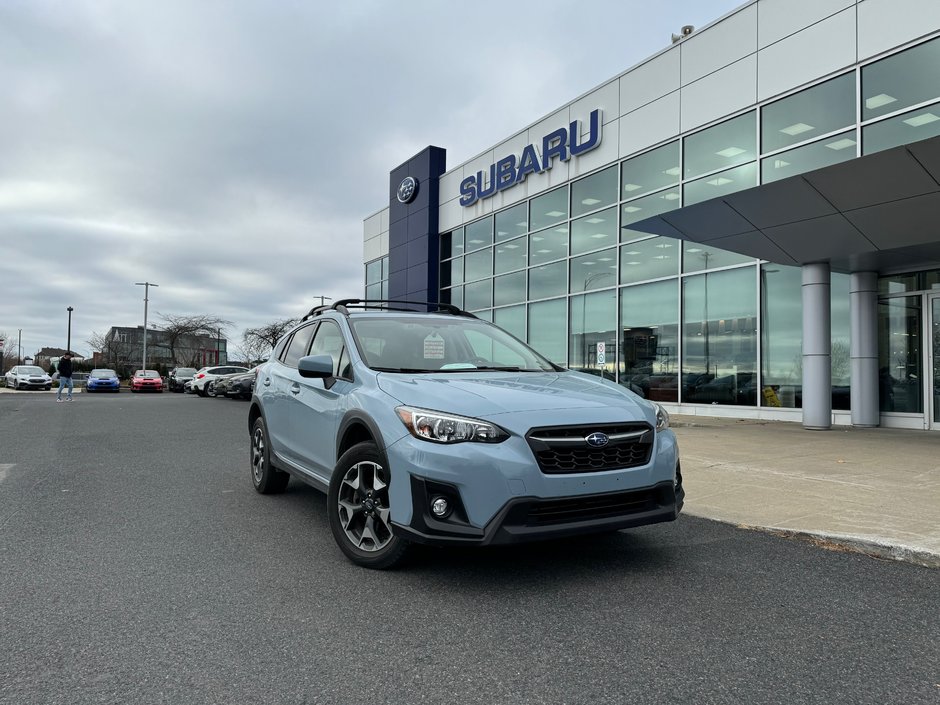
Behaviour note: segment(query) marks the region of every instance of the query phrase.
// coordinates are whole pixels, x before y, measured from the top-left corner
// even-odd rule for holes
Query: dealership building
[[[663,50],[465,162],[448,168],[445,149],[430,146],[390,172],[388,204],[363,222],[366,297],[452,303],[500,326],[563,366],[603,376],[682,414],[790,420],[816,430],[848,425],[940,430],[940,0],[752,0],[703,28],[683,28]]]

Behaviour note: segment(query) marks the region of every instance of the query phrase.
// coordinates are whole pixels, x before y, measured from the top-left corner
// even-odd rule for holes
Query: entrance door
[[[929,355],[928,368],[931,372],[929,379],[930,420],[930,428],[934,430],[940,430],[940,295],[932,295],[928,298],[930,317],[928,323],[930,344],[928,349]]]

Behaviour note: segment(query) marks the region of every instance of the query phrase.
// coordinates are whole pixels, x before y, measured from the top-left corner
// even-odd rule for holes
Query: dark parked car
[[[255,367],[247,372],[232,374],[217,379],[209,383],[207,387],[207,394],[210,396],[223,396],[248,400],[251,398],[253,392],[255,380],[257,375],[258,367]]]
[[[192,380],[196,373],[196,369],[189,367],[178,367],[169,371],[167,379],[167,386],[169,391],[174,392],[184,392],[185,383]]]

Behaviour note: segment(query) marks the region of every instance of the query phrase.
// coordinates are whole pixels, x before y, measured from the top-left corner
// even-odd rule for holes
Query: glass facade
[[[367,299],[379,299],[383,300],[388,299],[388,256],[386,256],[367,263],[366,268],[365,295]]]
[[[802,405],[802,305],[800,268],[769,263],[699,243],[657,236],[632,227],[634,223],[675,209],[852,159],[858,156],[940,134],[940,38],[849,70],[633,156],[441,235],[441,297],[498,323],[557,363],[613,379],[648,398],[660,401],[788,409]],[[918,413],[924,410],[923,359],[917,331],[922,323],[924,290],[940,291],[940,272],[929,272],[880,278],[879,332],[882,367],[889,369],[882,386],[882,409]],[[851,376],[848,275],[831,274],[831,360],[833,409],[849,409]]]

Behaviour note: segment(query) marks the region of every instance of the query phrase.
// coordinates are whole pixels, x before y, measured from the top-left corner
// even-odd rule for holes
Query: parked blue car
[[[677,519],[684,497],[677,444],[665,410],[610,380],[561,368],[501,329],[455,307],[440,305],[437,313],[396,310],[402,303],[347,300],[314,309],[275,348],[269,362],[260,368],[249,413],[251,477],[256,490],[263,494],[283,492],[291,475],[326,492],[329,524],[338,546],[353,563],[372,568],[389,568],[401,563],[413,543],[440,545],[491,545],[608,531]]]
[[[120,381],[115,371],[108,369],[95,369],[90,372],[85,384],[85,388],[86,392],[107,391],[120,392]]]

